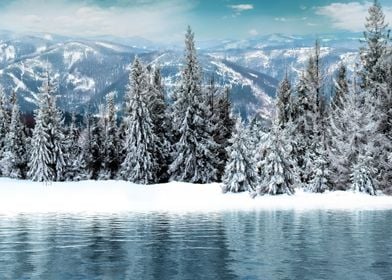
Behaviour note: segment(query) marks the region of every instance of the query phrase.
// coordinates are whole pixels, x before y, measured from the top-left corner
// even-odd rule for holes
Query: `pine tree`
[[[87,128],[87,134],[88,134],[87,138],[89,142],[85,148],[86,162],[88,172],[90,179],[97,180],[102,178],[103,167],[104,147],[104,128],[103,124],[104,120],[103,121],[100,115],[99,117],[89,117]]]
[[[157,177],[159,182],[168,182],[168,167],[170,160],[170,154],[171,150],[169,138],[169,133],[170,125],[167,116],[168,110],[165,99],[165,94],[160,68],[156,67],[150,71],[148,97],[148,108],[150,112],[153,128],[153,132],[156,138],[155,156],[159,170],[157,172]]]
[[[63,124],[62,115],[56,106],[56,87],[52,80],[50,79],[48,74],[41,89],[38,107],[35,113],[36,117],[36,124],[34,128],[31,143],[30,159],[28,165],[28,177],[35,181],[59,181],[64,179],[64,173],[66,165],[64,157],[65,151],[65,140],[62,128]]]
[[[24,125],[21,120],[20,109],[17,100],[16,92],[13,93],[11,100],[11,120],[9,128],[5,140],[5,145],[3,149],[3,157],[1,161],[1,170],[3,175],[11,178],[22,179],[26,177],[27,162],[26,139],[25,129]]]
[[[253,152],[255,156],[257,155],[256,151],[259,146],[265,141],[265,137],[269,130],[271,126],[269,122],[258,115],[254,115],[251,119],[245,131],[246,134],[249,139],[249,149]]]
[[[53,163],[52,144],[50,140],[50,134],[48,126],[48,109],[47,111],[48,96],[41,93],[42,95],[39,106],[39,108],[36,112],[35,121],[36,123],[33,131],[33,135],[31,140],[31,144],[30,159],[28,163],[29,170],[28,173],[28,177],[34,181],[46,182],[55,180],[55,172],[52,167]]]
[[[66,154],[67,156],[66,147],[66,141],[64,133],[64,121],[62,113],[56,106],[56,97],[53,91],[53,94],[50,99],[49,116],[50,120],[49,124],[51,140],[53,151],[52,149],[53,155],[53,167],[55,174],[56,181],[64,181],[64,175],[66,167]]]
[[[117,120],[115,102],[115,94],[112,92],[107,95],[106,103],[106,107],[101,114],[101,124],[103,136],[103,142],[102,169],[100,175],[100,179],[114,179],[117,175],[119,168],[119,157],[118,152],[119,144],[117,124]]]
[[[334,95],[332,101],[332,109],[335,111],[341,109],[342,109],[345,97],[347,94],[349,90],[349,84],[347,78],[347,70],[345,65],[341,64],[339,67],[336,79],[334,82]]]
[[[4,91],[4,90],[0,85],[0,161],[3,157],[3,150],[6,143],[6,137],[8,132],[9,124],[9,114],[8,114],[6,97]],[[0,168],[0,174],[1,176],[1,172],[2,168]]]
[[[153,130],[153,125],[150,112],[147,106],[148,102],[148,83],[145,70],[137,57],[132,64],[132,70],[130,78],[131,85],[129,89],[128,95],[130,114],[125,117],[126,125],[127,129],[125,137],[125,145],[127,152],[125,159],[121,165],[120,176],[124,179],[135,183],[144,184],[148,184],[157,182],[158,165],[155,156],[156,147],[157,140]]]
[[[228,149],[229,158],[227,162],[223,179],[223,184],[222,188],[223,192],[242,192],[247,191],[251,193],[254,193],[258,185],[260,180],[257,173],[256,167],[256,163],[253,158],[253,152],[248,148],[249,140],[242,124],[240,120],[238,120],[232,137],[230,140],[231,145]]]
[[[315,97],[312,93],[307,82],[304,74],[302,74],[299,79],[296,89],[296,99],[294,105],[295,114],[293,114],[293,133],[295,137],[294,141],[296,145],[293,151],[296,164],[299,168],[301,181],[305,184],[309,183],[313,175],[314,167],[314,161],[316,157],[314,148],[315,140],[315,130],[314,126],[315,118]]]
[[[380,74],[376,67],[379,62],[380,58],[384,55],[387,50],[387,44],[389,40],[389,36],[388,25],[385,21],[385,16],[379,2],[375,0],[372,6],[369,7],[368,14],[365,25],[366,30],[364,33],[365,41],[364,39],[365,46],[360,49],[360,56],[362,64],[362,69],[360,73],[362,81],[361,87],[371,89],[377,96],[377,89],[371,85],[375,82],[383,82],[383,78]]]
[[[82,129],[79,140],[79,145],[81,150],[80,157],[81,161],[81,165],[84,166],[83,171],[80,175],[81,175],[80,180],[84,180],[92,179],[94,174],[94,163],[93,152],[97,151],[92,149],[95,146],[92,142],[93,138],[92,132],[93,120],[89,113],[85,113],[84,118],[84,123],[85,127]]]
[[[186,47],[184,67],[181,76],[180,84],[176,92],[175,99],[172,110],[175,145],[174,146],[173,161],[168,169],[172,180],[199,183],[206,183],[216,181],[218,176],[218,172],[217,167],[219,163],[215,153],[218,147],[211,134],[210,129],[210,120],[208,115],[207,100],[206,94],[202,89],[200,67],[197,60],[196,51],[194,40],[194,34],[188,26],[185,42]]]
[[[292,142],[296,144],[293,150],[295,160],[299,168],[301,181],[305,186],[309,187],[316,176],[315,172],[317,169],[316,162],[321,162],[326,160],[327,165],[329,163],[325,149],[327,149],[327,145],[325,132],[327,127],[326,102],[323,91],[323,74],[321,68],[320,42],[316,41],[314,53],[310,55],[305,72],[300,76],[296,92],[297,95],[292,110],[293,132],[296,139]],[[319,160],[318,157],[325,157]],[[310,189],[313,190],[312,186]]]
[[[232,106],[230,101],[229,96],[230,89],[226,87],[222,92],[218,95],[214,112],[214,121],[215,119],[213,137],[215,141],[219,146],[217,152],[219,160],[218,171],[218,180],[221,180],[225,170],[226,163],[228,159],[229,155],[227,151],[228,147],[232,144],[228,141],[231,139],[235,125],[235,119],[232,115]]]
[[[389,160],[388,155],[392,153],[392,46],[388,45],[385,53],[378,61],[375,68],[375,73],[378,73],[379,81],[371,82],[371,88],[377,89],[377,95],[374,101],[375,111],[379,126],[377,131],[382,135],[375,145],[378,149],[377,165],[378,172],[376,180],[384,192],[392,192],[392,187],[390,183],[392,180],[392,161]]]
[[[351,175],[351,179],[352,183],[351,186],[351,190],[358,192],[362,192],[367,193],[370,195],[376,195],[376,189],[372,177],[375,172],[371,170],[371,166],[369,166],[369,162],[371,161],[371,157],[365,155],[359,157],[357,161],[353,166]]]
[[[328,132],[330,139],[329,138],[328,156],[331,160],[331,182],[333,186],[333,189],[345,189],[348,185],[350,165],[348,161],[350,160],[350,156],[348,156],[349,150],[350,150],[346,142],[349,136],[347,135],[350,124],[352,120],[352,115],[357,108],[357,106],[354,95],[350,94],[349,83],[347,79],[346,69],[344,65],[342,64],[339,69],[336,80],[334,82],[334,94],[331,106],[331,114],[329,120]]]
[[[392,104],[390,75],[391,67],[387,60],[392,61],[387,58],[392,55],[391,47],[388,43],[390,41],[388,25],[385,21],[385,16],[381,6],[378,1],[374,1],[374,3],[368,10],[369,14],[366,20],[365,26],[366,30],[364,33],[365,38],[364,42],[365,46],[360,50],[362,66],[360,73],[361,77],[361,85],[367,94],[372,96],[367,98],[369,110],[374,113],[369,117],[378,125],[375,134],[372,153],[373,160],[376,166],[377,174],[374,180],[378,187],[382,189],[386,189],[390,188],[390,180],[392,180],[392,168],[387,155],[392,152],[391,123],[390,119],[392,115],[391,106]]]
[[[278,89],[277,90],[277,110],[278,122],[282,129],[284,128],[291,119],[291,102],[290,104],[291,98],[291,84],[288,78],[287,73],[285,77],[283,80],[279,85]]]
[[[280,194],[294,194],[294,188],[298,181],[294,162],[291,158],[291,153],[292,147],[285,134],[285,131],[281,129],[279,123],[276,121],[267,135],[265,141],[258,152],[261,156],[261,160],[259,163],[259,170],[261,170],[261,181],[257,189],[258,194],[262,195],[267,194],[275,195]]]
[[[329,189],[330,189],[330,173],[328,160],[328,156],[326,150],[321,147],[320,148],[317,152],[317,157],[315,160],[314,167],[315,165],[315,170],[314,175],[310,182],[310,183],[306,189],[307,191],[315,193],[322,193]]]
[[[331,146],[331,157],[333,164],[333,168],[334,174],[333,181],[335,185],[335,189],[342,189],[346,190],[350,185],[350,177],[358,166],[367,165],[367,176],[372,178],[374,189],[379,189],[379,185],[375,180],[378,168],[380,152],[378,148],[378,144],[383,135],[377,131],[378,124],[375,116],[374,107],[371,102],[372,96],[367,92],[358,92],[354,82],[354,88],[347,96],[341,112],[341,116],[340,120],[336,122],[332,122],[332,127],[335,133],[333,141],[334,145]]]
[[[80,141],[81,132],[79,127],[77,126],[75,113],[72,114],[71,122],[66,134],[66,148],[67,152],[66,159],[67,157],[66,164],[67,162],[66,170],[64,176],[64,181],[77,181],[89,179],[86,172],[86,164]]]

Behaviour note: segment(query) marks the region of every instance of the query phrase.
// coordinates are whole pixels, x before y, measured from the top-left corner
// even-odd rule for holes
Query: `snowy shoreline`
[[[242,210],[316,210],[320,209],[331,210],[381,210],[392,209],[392,196],[370,196],[365,194],[339,191],[320,194],[305,193],[299,189],[294,196],[285,195],[275,196],[263,196],[252,199],[248,193],[241,193],[237,194],[231,193],[223,194],[219,184],[200,185],[174,182],[166,184],[144,186],[122,181],[107,181],[57,182],[46,184],[34,182],[0,178],[0,214],[17,213],[39,213],[56,212],[65,213],[88,212],[108,213],[129,212],[151,212],[155,211],[168,212],[208,212]]]

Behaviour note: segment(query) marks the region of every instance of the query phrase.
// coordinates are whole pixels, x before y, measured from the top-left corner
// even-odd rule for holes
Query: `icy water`
[[[239,212],[192,214],[165,214],[161,213],[117,215],[21,215],[12,217],[0,216],[0,279],[190,279],[367,279],[392,279],[392,211],[337,212],[319,211],[296,212],[292,211],[264,211],[260,212]]]

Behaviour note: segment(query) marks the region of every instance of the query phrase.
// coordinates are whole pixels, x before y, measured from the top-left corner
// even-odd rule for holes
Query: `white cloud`
[[[275,21],[286,22],[287,20],[287,18],[283,17],[275,17],[274,19]]]
[[[334,27],[340,29],[352,31],[362,31],[364,28],[365,19],[368,13],[368,7],[373,4],[370,2],[350,2],[348,3],[333,3],[329,5],[316,8],[316,14],[324,16],[330,19]],[[386,21],[392,23],[392,6],[384,6],[383,10],[386,16]]]
[[[239,4],[237,5],[229,5],[228,7],[235,11],[236,13],[240,13],[244,11],[253,10],[254,8],[255,7],[251,4]]]
[[[5,7],[0,12],[0,28],[16,31],[27,32],[31,31],[52,33],[64,35],[89,36],[104,35],[109,35],[126,37],[131,36],[140,36],[156,40],[161,40],[172,39],[172,33],[182,33],[188,23],[186,16],[188,11],[194,6],[194,1],[169,0],[163,1],[157,1],[144,6],[139,5],[130,7],[115,7],[115,6],[104,8],[84,1],[76,2],[70,2],[66,0],[51,1],[41,0],[15,0]]]
[[[247,32],[250,34],[248,35],[255,36],[259,35],[259,32],[255,29],[251,29]]]

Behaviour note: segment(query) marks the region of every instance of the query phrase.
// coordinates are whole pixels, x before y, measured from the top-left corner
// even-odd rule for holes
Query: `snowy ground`
[[[331,192],[323,194],[310,194],[299,191],[293,196],[268,196],[251,198],[248,193],[232,194],[222,194],[219,184],[197,185],[175,182],[161,185],[143,186],[126,182],[114,181],[94,181],[46,184],[27,181],[22,181],[0,178],[0,214],[12,213],[57,212],[116,212],[131,211],[135,212],[166,211],[184,212],[191,211],[257,210],[284,209],[305,210],[315,209],[348,210],[373,210],[392,209],[392,197],[386,196],[373,197],[363,194],[357,194],[350,192]]]

